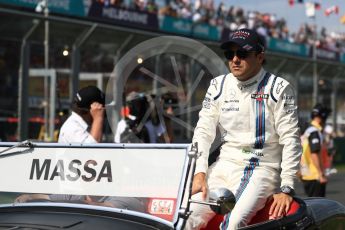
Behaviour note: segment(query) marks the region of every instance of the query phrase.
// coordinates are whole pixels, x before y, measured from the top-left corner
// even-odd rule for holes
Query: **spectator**
[[[142,11],[145,9],[145,4],[144,0],[135,0],[134,7],[135,10]]]
[[[150,143],[150,139],[148,131],[145,125],[145,123],[149,116],[148,112],[149,110],[149,104],[147,98],[145,94],[133,91],[127,95],[126,100],[126,104],[123,109],[124,113],[122,117],[123,117],[118,123],[114,141],[117,143]]]
[[[166,132],[167,132],[164,123],[163,111],[161,111],[161,106],[157,106],[162,104],[161,103],[160,99],[155,97],[154,95],[150,95],[152,96],[148,96],[148,101],[150,105],[150,115],[148,119],[145,124],[145,126],[148,132],[149,136],[149,143],[170,143],[170,141],[169,137]]]
[[[73,111],[71,116],[66,120],[61,129],[59,139],[59,143],[97,143],[101,141],[104,115],[105,95],[101,90],[94,86],[87,86],[87,87],[80,89],[74,97],[72,108]],[[16,198],[15,201],[21,203],[39,199],[40,200],[45,200],[57,202],[64,202],[83,203],[93,205],[97,205],[127,209],[135,210],[145,212],[146,208],[146,200],[141,198],[129,197],[94,196],[82,195],[46,194],[23,194]],[[90,132],[87,131],[90,127]]]
[[[191,6],[189,3],[187,6],[187,4],[181,9],[180,14],[182,18],[192,20],[192,15],[193,15],[191,7]]]
[[[162,96],[163,101],[164,117],[165,129],[166,127],[167,134],[171,143],[174,142],[174,134],[172,122],[172,118],[175,116],[174,111],[175,107],[176,109],[178,105],[178,101],[177,98],[172,95],[167,93]]]
[[[121,113],[121,118],[117,125],[116,131],[114,137],[114,142],[117,143],[121,143],[121,134],[122,134],[127,131],[125,130],[128,128],[127,121],[125,120],[129,119],[129,107],[127,106],[123,106],[120,113]],[[127,143],[127,142],[128,141],[124,142]],[[130,143],[129,141],[128,143]]]
[[[231,6],[227,8],[222,0],[217,7],[214,4],[214,0],[196,0],[192,4],[190,0],[165,0],[165,5],[159,9],[155,0],[126,0],[92,0],[89,12],[89,16],[98,17],[102,16],[103,7],[108,7],[109,5],[154,13],[191,20],[195,23],[206,23],[215,26],[222,26],[233,31],[242,28],[247,28],[256,30],[263,35],[285,40],[294,43],[312,45],[316,44],[318,48],[325,49],[334,52],[344,52],[345,48],[345,35],[332,32],[329,34],[325,28],[321,28],[319,38],[315,40],[316,28],[312,25],[306,23],[302,25],[298,31],[291,33],[290,32],[285,19],[278,19],[275,14],[254,12],[250,11],[246,14],[244,10],[240,7]]]
[[[95,86],[87,86],[87,87],[80,89],[75,96],[73,101],[72,108],[72,114],[65,122],[62,126],[60,132],[58,142],[61,143],[96,143],[101,142],[103,133],[103,125],[105,109],[104,110],[105,98],[104,93]]]
[[[158,12],[158,7],[155,1],[156,0],[148,0],[147,4],[145,8],[145,9],[148,13],[157,14]]]

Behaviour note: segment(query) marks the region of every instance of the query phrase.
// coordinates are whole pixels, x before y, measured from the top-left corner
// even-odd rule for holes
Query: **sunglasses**
[[[249,53],[253,53],[256,51],[252,51],[238,50],[236,51],[228,50],[224,52],[225,57],[229,60],[233,60],[234,56],[235,56],[240,59],[245,59],[251,54]]]

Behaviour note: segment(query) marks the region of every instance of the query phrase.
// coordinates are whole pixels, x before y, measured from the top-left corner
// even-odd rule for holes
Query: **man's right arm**
[[[202,108],[199,114],[199,118],[198,122],[194,131],[193,139],[192,143],[198,143],[198,153],[200,154],[197,160],[195,172],[195,175],[199,173],[206,173],[208,166],[208,158],[211,145],[216,135],[216,130],[219,118],[219,98],[222,91],[221,89],[222,85],[223,75],[212,80],[205,97],[203,103]]]
[[[192,191],[192,195],[196,194],[197,193],[202,192],[202,198],[205,200],[207,196],[207,191],[206,174],[201,172],[196,174],[195,173],[193,180]]]
[[[321,155],[320,157],[321,151],[321,139],[318,132],[313,132],[309,135],[308,139],[309,139],[311,154],[311,159],[318,172],[319,175],[319,179],[320,183],[325,183],[327,182],[327,178],[324,176],[322,164],[321,159]]]

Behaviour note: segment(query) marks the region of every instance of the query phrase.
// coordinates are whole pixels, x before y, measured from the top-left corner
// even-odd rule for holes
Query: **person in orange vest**
[[[303,151],[301,159],[301,179],[303,183],[305,192],[307,196],[312,197],[325,197],[326,193],[326,185],[328,181],[325,172],[325,168],[324,161],[322,161],[323,138],[323,134],[322,132],[326,121],[331,111],[330,109],[325,106],[321,104],[316,104],[311,113],[311,124],[306,130],[302,136],[302,143]]]

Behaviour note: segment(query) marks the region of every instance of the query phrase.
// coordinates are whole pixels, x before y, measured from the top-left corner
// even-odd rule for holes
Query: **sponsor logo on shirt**
[[[293,103],[284,103],[284,107],[294,107],[296,105]]]
[[[282,80],[280,83],[279,82],[276,89],[276,93],[279,94],[282,88],[284,87],[283,82]]]
[[[228,103],[239,103],[239,100],[226,100],[223,102]]]
[[[295,98],[294,95],[285,95],[281,98],[283,98],[283,100],[293,100]]]
[[[211,105],[211,99],[207,97],[205,97],[203,101],[203,108],[208,109],[210,109]]]
[[[261,152],[263,151],[258,150],[254,150],[242,149],[242,153],[247,154],[253,154],[260,157],[262,157],[265,155]]]
[[[312,144],[318,144],[319,143],[319,139],[315,138],[313,139],[312,140]]]
[[[228,108],[222,108],[223,113],[224,112],[235,111],[239,111],[239,107],[230,107]]]
[[[269,98],[269,94],[251,94],[251,98],[256,100],[261,101],[264,99],[268,99]]]
[[[218,83],[216,79],[214,79],[211,81],[211,85],[213,85],[217,91],[217,87]]]
[[[236,94],[236,91],[235,90],[231,88],[230,90],[229,88],[228,95],[229,99],[231,99],[235,98]]]
[[[297,109],[297,107],[294,102],[293,102],[288,101],[284,103],[283,107],[285,111],[287,114],[292,113]]]

